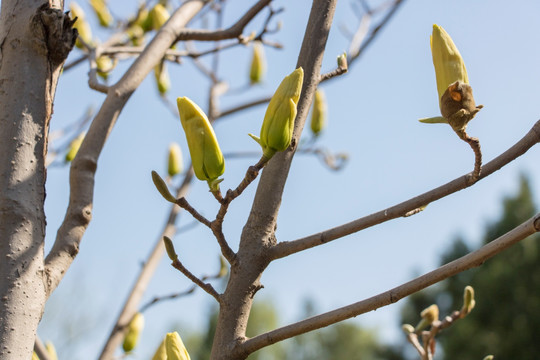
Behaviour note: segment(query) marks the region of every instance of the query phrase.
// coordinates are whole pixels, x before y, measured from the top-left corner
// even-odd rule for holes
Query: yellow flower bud
[[[228,267],[226,262],[223,256],[220,256],[220,269],[218,275],[218,277],[223,277],[227,275],[228,271]]]
[[[348,65],[347,56],[346,52],[343,53],[337,57],[337,62],[338,68],[343,69],[341,70],[346,70],[348,69]]]
[[[472,92],[464,62],[457,48],[450,37],[443,28],[437,25],[433,25],[433,31],[430,41],[434,67],[435,69],[440,110],[442,115],[458,134],[465,130],[467,124],[483,106],[482,105],[476,106]],[[435,118],[429,119],[423,119],[423,122],[432,123],[443,122]]]
[[[136,313],[130,322],[128,326],[128,330],[124,339],[123,346],[123,350],[127,353],[133,350],[136,346],[141,332],[142,332],[144,325],[144,318],[142,313]]]
[[[220,176],[224,173],[225,167],[225,162],[213,129],[205,113],[192,101],[186,97],[178,97],[177,102],[181,123],[186,135],[188,145],[194,171],[198,179],[207,181],[212,191],[217,191],[219,188]]]
[[[54,346],[51,342],[47,342],[45,345],[47,352],[49,356],[49,360],[58,360],[57,352],[56,351]]]
[[[83,133],[79,134],[78,137],[73,140],[70,144],[70,146],[68,151],[65,157],[65,161],[67,162],[71,162],[75,157],[83,141],[86,134],[84,131]]]
[[[167,354],[165,342],[165,338],[160,344],[153,357],[152,356],[152,360],[167,360]]]
[[[113,18],[109,10],[105,1],[106,0],[90,0],[90,4],[98,18],[100,25],[104,27],[109,27],[111,26],[113,22]]]
[[[469,83],[467,72],[462,58],[457,48],[449,35],[443,28],[435,24],[433,26],[433,32],[430,39],[431,48],[436,77],[439,100],[440,101],[447,88],[453,83],[457,81],[467,84]]]
[[[34,351],[32,354],[32,360],[40,360],[36,352]]]
[[[167,360],[190,360],[190,357],[181,339],[181,338],[177,332],[175,332],[166,334],[165,343],[167,355]]]
[[[126,34],[128,35],[131,42],[134,46],[142,46],[144,43],[144,31],[142,27],[138,24],[134,24],[131,26],[126,30]]]
[[[493,360],[494,358],[494,356],[493,355],[489,355],[483,358],[485,359],[482,360]]]
[[[143,30],[145,32],[152,30],[152,19],[151,19],[149,10],[147,8],[143,8],[139,10],[137,17],[135,20],[135,24],[140,26]]]
[[[259,41],[256,41],[253,46],[253,53],[250,70],[250,80],[251,84],[259,83],[262,81],[266,68],[263,44]]]
[[[313,133],[317,136],[324,128],[326,124],[327,114],[327,106],[325,96],[322,90],[318,89],[315,94],[312,113],[311,120],[311,129]]]
[[[163,4],[157,3],[152,9],[149,14],[150,19],[151,23],[151,28],[155,30],[159,30],[166,22],[169,19],[170,15],[166,8],[162,5]]]
[[[82,49],[84,47],[82,43],[78,40],[80,38],[86,43],[90,45],[92,44],[92,34],[90,26],[86,20],[84,11],[77,3],[73,2],[70,5],[70,15],[72,19],[77,18],[77,19],[73,27],[78,30],[78,38],[75,44],[77,47]]]
[[[263,150],[263,156],[269,159],[277,152],[285,150],[289,147],[292,137],[297,110],[297,104],[300,96],[303,80],[303,69],[300,67],[284,78],[271,99],[265,114],[259,138],[251,134],[249,135],[260,144]]]
[[[402,326],[402,330],[405,334],[409,335],[408,334],[415,332],[415,330],[413,326],[409,324],[403,324]]]
[[[165,62],[164,61],[160,61],[156,66],[154,69],[154,73],[159,93],[163,96],[170,88],[171,82],[170,84],[170,79]]]
[[[462,314],[465,315],[469,314],[475,306],[474,291],[473,287],[471,286],[466,286],[464,290],[464,292],[463,299],[464,297],[463,305],[461,311]]]
[[[115,65],[111,58],[107,56],[100,56],[100,57],[96,59],[97,69],[97,74],[105,80],[107,80],[109,73],[115,66]]]
[[[168,173],[171,177],[182,172],[183,166],[182,153],[180,147],[177,143],[173,143],[169,146],[168,165]]]

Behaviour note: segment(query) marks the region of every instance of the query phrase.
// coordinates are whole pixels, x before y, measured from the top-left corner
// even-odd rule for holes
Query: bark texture
[[[3,0],[0,15],[0,155],[0,264],[0,359],[29,359],[32,352],[37,326],[41,318],[46,298],[46,288],[43,279],[43,249],[46,223],[44,211],[46,169],[45,161],[49,123],[56,85],[60,69],[76,38],[76,31],[71,29],[72,22],[59,10],[51,9],[45,4],[35,1],[17,1]]]

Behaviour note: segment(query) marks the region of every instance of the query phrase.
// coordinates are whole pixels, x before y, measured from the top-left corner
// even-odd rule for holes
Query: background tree
[[[439,338],[445,359],[468,358],[482,358],[488,354],[493,354],[497,358],[510,358],[533,359],[540,350],[534,334],[539,325],[538,304],[535,300],[539,295],[538,261],[540,254],[538,246],[539,236],[535,235],[530,237],[509,249],[503,255],[487,261],[480,269],[471,269],[447,280],[428,290],[415,294],[409,298],[403,310],[403,323],[413,323],[418,320],[418,312],[433,303],[439,304],[442,313],[447,313],[451,310],[460,307],[463,300],[463,288],[469,284],[475,288],[478,306],[467,318],[448,330]],[[533,201],[530,183],[525,176],[521,176],[516,194],[505,197],[502,202],[502,214],[486,226],[481,242],[485,244],[510,230],[537,211]],[[442,265],[471,251],[471,242],[458,236],[440,258]]]
[[[261,0],[248,7],[240,4],[228,19],[224,14],[225,1],[194,0],[181,3],[155,2],[141,6],[132,17],[117,16],[103,0],[90,2],[101,26],[110,30],[95,31],[108,37],[102,43],[81,28],[77,44],[83,51],[69,63],[63,64],[76,39],[72,20],[64,14],[62,1],[39,2],[3,0],[0,20],[0,152],[4,155],[0,161],[0,280],[0,357],[22,359],[29,358],[35,340],[40,357],[45,358],[35,335],[45,304],[73,263],[89,225],[98,191],[97,167],[108,169],[106,159],[115,159],[109,170],[123,174],[106,197],[111,207],[118,202],[113,222],[98,247],[100,262],[89,266],[89,274],[111,265],[105,276],[124,286],[114,275],[125,266],[128,250],[149,243],[130,241],[136,237],[149,237],[147,226],[154,218],[151,209],[162,209],[166,204],[163,199],[148,201],[149,195],[158,198],[148,173],[157,166],[122,168],[117,164],[141,165],[145,154],[136,152],[157,132],[155,109],[137,113],[129,124],[127,148],[115,149],[120,158],[101,156],[123,109],[150,72],[154,71],[162,99],[168,87],[165,76],[168,65],[189,61],[200,71],[207,86],[203,91],[189,74],[179,95],[198,96],[211,123],[270,101],[268,96],[257,99],[238,98],[225,107],[227,88],[225,78],[238,86],[238,69],[225,76],[221,74],[220,58],[227,51],[261,40],[268,47],[280,47],[269,37],[279,28],[274,19],[281,11],[270,6],[270,0]],[[321,208],[322,192],[331,182],[322,183],[303,201],[291,201],[298,208],[291,226],[296,230],[281,234],[276,230],[282,201],[295,199],[294,195],[283,196],[294,154],[302,152],[319,155],[333,168],[336,159],[320,148],[304,148],[300,138],[316,88],[325,82],[345,73],[374,41],[398,11],[403,1],[382,2],[375,7],[361,1],[356,8],[358,28],[350,33],[347,55],[335,65],[335,56],[343,50],[333,51],[329,65],[322,71],[323,58],[336,8],[336,1],[317,0],[310,4],[293,3],[293,24],[299,24],[288,38],[295,40],[294,53],[279,58],[279,74],[274,77],[270,95],[284,75],[302,66],[304,75],[301,96],[290,96],[298,106],[290,146],[267,163],[250,158],[240,164],[222,185],[223,193],[209,193],[194,182],[194,192],[210,196],[185,199],[194,174],[190,168],[168,186],[176,191],[167,219],[153,250],[141,269],[131,268],[139,274],[101,352],[101,359],[110,359],[118,348],[136,311],[142,311],[141,298],[164,251],[162,237],[173,238],[179,258],[169,249],[174,267],[220,304],[211,359],[242,359],[263,348],[307,332],[322,328],[395,302],[408,295],[470,267],[477,266],[506,247],[539,230],[537,215],[484,247],[449,265],[394,288],[395,283],[333,304],[327,312],[249,338],[246,331],[255,293],[262,289],[263,274],[271,272],[277,260],[299,258],[300,253],[396,218],[408,217],[443,198],[471,186],[518,158],[539,142],[539,122],[532,126],[531,115],[517,106],[510,106],[512,117],[523,116],[526,126],[507,129],[504,135],[519,129],[521,140],[514,139],[491,153],[494,158],[481,167],[479,148],[475,146],[475,171],[446,182],[456,171],[471,172],[472,152],[451,151],[453,159],[446,158],[444,170],[449,172],[453,164],[461,164],[436,182],[439,187],[364,217],[365,202],[359,215],[356,209],[321,226],[310,215],[310,203]],[[45,175],[49,124],[58,76],[84,63],[89,66],[88,86],[105,95],[97,113],[87,116],[89,128],[70,166],[69,191],[66,209],[55,196],[51,206],[60,206],[65,217],[49,222],[51,228],[59,228],[45,253]],[[401,91],[390,99],[392,106],[365,106],[373,111],[368,118],[418,118],[410,112],[413,104],[424,107],[418,100],[434,93],[431,66],[430,76],[430,86],[417,85],[418,75],[407,66],[392,74],[414,76],[389,87],[404,90],[403,84],[413,84],[418,91]],[[381,124],[378,132],[366,131],[367,123],[341,124],[339,143],[348,138],[356,144],[366,144],[363,153],[378,154],[377,148],[400,145],[387,137],[389,126]],[[197,254],[175,237],[180,207],[195,217],[205,238],[212,238],[212,250]],[[208,277],[196,276],[209,270],[200,259],[219,251],[231,268],[226,288],[218,293]],[[342,98],[355,95],[337,108],[363,100],[390,96],[387,70],[358,93],[340,88]],[[349,190],[341,195],[349,202],[359,188],[358,173],[335,187]],[[406,63],[401,56],[389,56],[395,48],[376,58],[398,67]],[[299,184],[321,181],[300,166]],[[311,262],[301,270],[320,282],[313,268],[325,261]],[[144,118],[147,129],[137,138],[133,131],[136,121]],[[428,139],[422,146],[447,150],[439,139]],[[69,88],[64,95],[79,104],[82,93]],[[240,127],[234,126],[228,144],[237,143]],[[122,187],[145,178],[145,182],[124,193]],[[86,129],[83,121],[75,125],[74,138]],[[67,149],[51,146],[51,155],[64,155]],[[513,67],[512,76],[497,75],[503,80],[513,78],[522,67]],[[241,128],[247,133],[259,128],[260,122]],[[379,189],[386,177],[382,173],[374,179]],[[504,109],[497,107],[497,120],[506,119]],[[159,133],[179,133],[178,120],[175,113],[174,130]],[[427,52],[427,33],[418,54]],[[333,206],[325,204],[322,218],[331,213]],[[325,267],[323,271],[337,279],[341,276]],[[350,119],[357,109],[337,117]],[[440,159],[434,160],[429,168],[441,167]],[[251,87],[235,93],[250,96]],[[166,21],[165,5],[170,5],[171,15]],[[401,110],[397,113],[381,115],[390,108]],[[410,164],[411,178],[419,178]],[[388,168],[392,161],[391,155],[383,165]],[[499,55],[500,43],[496,43],[493,48]],[[231,221],[233,211],[242,215]],[[367,185],[363,193],[374,193]],[[152,40],[143,46],[145,35]],[[258,20],[254,33],[249,28]],[[409,146],[419,141],[410,137]],[[478,144],[462,134],[460,138]],[[394,122],[394,130],[404,125]],[[201,245],[191,241],[192,249]],[[243,202],[245,209],[234,208]],[[467,17],[459,10],[460,20]],[[295,217],[302,213],[306,221]],[[373,267],[363,273],[375,273]],[[371,168],[366,162],[360,169]],[[339,290],[350,291],[351,286]]]

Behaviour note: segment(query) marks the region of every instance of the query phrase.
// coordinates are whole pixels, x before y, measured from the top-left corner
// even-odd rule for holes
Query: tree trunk
[[[52,106],[57,80],[63,63],[73,45],[76,34],[71,28],[72,23],[60,10],[50,9],[48,3],[43,5],[35,1],[21,1],[3,0],[0,15],[0,155],[0,238],[0,359],[27,359],[31,357],[37,327],[41,318],[47,295],[47,290],[43,275],[44,242],[46,221],[44,211],[46,168],[45,163],[49,122],[52,112]]]

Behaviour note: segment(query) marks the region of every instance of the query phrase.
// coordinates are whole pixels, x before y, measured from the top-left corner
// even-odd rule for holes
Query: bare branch
[[[45,346],[39,336],[36,336],[36,339],[34,345],[34,350],[38,356],[40,360],[50,360],[50,357],[48,352]]]
[[[210,221],[208,220],[194,209],[188,202],[184,197],[182,197],[177,199],[176,204],[187,211],[188,212],[197,220],[208,227],[210,227]]]
[[[393,219],[404,216],[414,210],[472,185],[471,174],[467,174],[437,188],[391,207],[334,228],[293,241],[286,241],[278,244],[270,250],[272,259],[282,258],[306,249],[317,246],[387,221]],[[485,178],[522,155],[539,142],[540,142],[540,119],[525,136],[509,149],[482,167],[482,171],[478,179]]]
[[[259,0],[255,5],[248,10],[240,20],[228,29],[222,30],[206,30],[184,29],[178,34],[177,41],[182,40],[190,40],[211,41],[228,39],[240,37],[245,26],[265,7],[272,1],[270,0]]]
[[[212,296],[220,303],[220,294],[216,292],[216,291],[211,284],[203,282],[203,281],[194,275],[177,259],[172,262],[172,266],[181,272],[195,284]]]
[[[487,260],[518,242],[535,233],[540,231],[540,213],[539,213],[504,235],[483,246],[479,249],[442,266],[437,269],[392,289],[356,303],[274,330],[247,340],[241,346],[245,352],[250,353],[275,343],[301,334],[328,326],[336,323],[394,303],[405,297],[466,270],[482,265]]]

